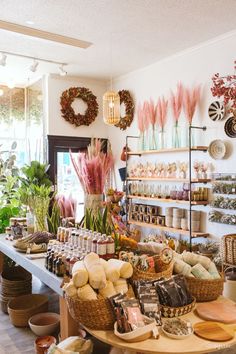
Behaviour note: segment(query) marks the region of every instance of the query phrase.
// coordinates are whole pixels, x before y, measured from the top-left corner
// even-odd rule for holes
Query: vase
[[[87,208],[88,209],[92,210],[93,213],[97,213],[102,208],[103,194],[86,194],[85,196],[84,203],[85,212]]]
[[[172,135],[172,147],[175,148],[180,148],[181,146],[181,130],[179,126],[178,127],[178,123],[177,123],[173,126]]]
[[[138,143],[138,149],[139,151],[143,151],[144,149],[144,133],[141,133],[141,131],[139,136]]]
[[[48,231],[47,216],[47,215],[39,213],[40,214],[35,213],[34,218],[34,232],[38,232],[38,231],[42,232],[43,231]]]
[[[33,213],[29,211],[29,212],[26,213],[26,217],[27,231],[28,234],[32,234],[34,232],[34,228],[35,218]]]
[[[166,133],[163,129],[159,132],[158,137],[158,148],[161,149],[165,149],[166,147]]]
[[[155,128],[153,126],[149,131],[149,150],[156,150],[157,148],[157,132]]]

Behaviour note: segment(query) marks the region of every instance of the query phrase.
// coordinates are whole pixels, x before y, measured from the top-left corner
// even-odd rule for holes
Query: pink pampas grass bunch
[[[179,119],[183,104],[183,95],[184,91],[183,86],[181,82],[179,82],[177,86],[177,90],[175,95],[172,90],[170,100],[173,116],[175,125],[177,126],[178,124]]]
[[[110,171],[114,164],[114,159],[111,151],[104,153],[102,150],[102,143],[100,139],[92,139],[90,144],[87,149],[87,153],[78,153],[77,159],[70,152],[71,159],[73,166],[83,188],[85,193],[90,194],[103,194],[104,190],[106,179]]]
[[[165,99],[164,96],[163,97],[158,99],[156,107],[156,120],[159,127],[160,125],[161,130],[163,131],[167,121],[167,116],[168,100]]]
[[[183,102],[184,109],[187,120],[190,126],[192,123],[193,117],[196,110],[196,108],[200,100],[201,87],[199,84],[191,89],[190,88],[186,88],[184,89]]]

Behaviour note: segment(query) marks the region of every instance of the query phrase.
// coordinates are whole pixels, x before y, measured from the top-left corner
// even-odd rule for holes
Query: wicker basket
[[[21,295],[31,294],[32,290],[32,274],[27,271],[23,268],[19,266],[13,266],[15,267],[10,267],[3,271],[1,277],[2,277],[1,292],[1,308],[3,312],[7,313],[7,309],[8,303],[12,299]]]
[[[186,314],[190,312],[194,309],[196,303],[196,299],[194,297],[193,300],[190,304],[180,307],[172,307],[161,305],[161,308],[162,316],[165,317],[171,318],[181,316]]]
[[[29,318],[34,315],[41,312],[47,312],[48,310],[48,297],[44,295],[38,294],[29,294],[31,295],[26,295],[20,296],[9,301],[8,306],[8,311],[11,323],[15,326],[18,327],[27,327]]]
[[[204,302],[216,300],[223,292],[224,278],[222,274],[220,279],[212,279],[210,280],[200,279],[192,277],[185,277],[189,291],[194,298],[196,298],[197,303],[198,302]]]
[[[170,278],[172,275],[173,271],[173,267],[174,263],[172,261],[171,263],[163,268],[162,271],[158,272],[159,273],[153,272],[148,272],[142,271],[137,268],[134,267],[133,276],[132,275],[132,280],[157,280],[161,278]]]
[[[225,264],[236,265],[236,234],[229,234],[224,236],[223,236],[221,240],[221,246],[222,260],[223,264]]]
[[[105,299],[101,297],[96,300],[81,300],[77,298],[72,298],[67,295],[65,295],[66,300],[69,311],[72,317],[75,321],[80,323],[86,327],[90,329],[99,330],[114,330],[114,324],[116,320],[114,312],[111,304],[108,298]],[[127,295],[129,298],[134,297],[133,288],[130,286]]]

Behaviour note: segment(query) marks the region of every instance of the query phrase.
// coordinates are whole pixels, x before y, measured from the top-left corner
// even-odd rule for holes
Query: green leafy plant
[[[33,184],[37,186],[43,186],[41,185],[47,186],[47,187],[52,185],[52,182],[51,182],[47,173],[49,166],[50,165],[42,164],[37,161],[32,161],[29,165],[25,165],[21,170],[25,177],[21,177],[20,179],[22,183],[23,186],[28,186],[32,184]]]
[[[107,206],[102,213],[99,209],[95,215],[92,209],[86,209],[85,215],[80,224],[80,226],[84,227],[90,230],[100,232],[100,233],[110,235],[114,227],[112,222],[109,216]]]

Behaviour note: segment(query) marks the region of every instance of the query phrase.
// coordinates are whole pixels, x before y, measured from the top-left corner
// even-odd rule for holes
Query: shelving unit
[[[192,152],[208,152],[208,146],[192,146],[192,130],[199,130],[206,131],[206,127],[199,127],[189,125],[189,147],[177,148],[167,148],[158,150],[138,151],[129,151],[126,155],[126,203],[127,219],[128,217],[128,207],[130,200],[139,199],[145,201],[154,201],[164,203],[169,203],[184,204],[189,206],[190,217],[190,221],[189,230],[185,230],[167,227],[167,226],[146,223],[133,220],[127,220],[127,224],[131,224],[142,227],[147,227],[166,231],[185,235],[189,235],[190,247],[190,251],[192,248],[192,239],[198,237],[207,237],[210,235],[208,233],[200,232],[192,232],[192,226],[191,219],[192,207],[200,205],[206,205],[209,203],[206,201],[192,201],[174,200],[163,198],[158,198],[148,197],[142,196],[130,195],[128,185],[128,181],[151,181],[185,183],[189,183],[190,187],[190,196],[192,193],[192,185],[197,183],[201,183],[206,184],[212,181],[209,179],[198,179],[192,178]],[[128,165],[128,156],[135,156],[150,155],[170,153],[183,153],[188,152],[189,172],[188,178],[180,179],[182,178],[172,178],[150,177],[127,177]],[[136,136],[126,136],[126,151],[128,151],[128,140],[131,138],[135,139],[140,138]]]
[[[189,179],[185,178],[186,179],[176,178],[170,178],[152,177],[129,177],[125,180],[129,181],[130,180],[148,181],[152,181],[169,182],[174,182],[191,183],[207,183],[211,182],[211,179],[191,179],[191,182]]]
[[[155,201],[163,203],[164,203],[183,204],[185,205],[190,203],[188,202],[190,201],[181,200],[166,198],[150,197],[142,196],[132,195],[128,195],[127,198],[130,199],[136,199],[148,201]],[[202,205],[204,206],[208,204],[208,202],[206,201],[191,201],[191,204],[194,205]]]
[[[155,229],[159,229],[164,231],[176,233],[185,235],[189,235],[189,231],[165,226],[153,224],[142,222],[131,220],[129,220],[128,223],[131,224],[138,226],[151,228]],[[192,232],[192,238],[207,237],[210,235],[208,233],[200,232]]]

